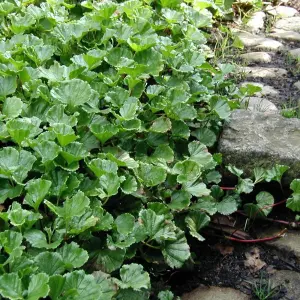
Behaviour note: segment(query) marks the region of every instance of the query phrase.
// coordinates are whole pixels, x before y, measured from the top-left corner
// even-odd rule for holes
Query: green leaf
[[[274,198],[270,193],[266,192],[261,192],[256,195],[256,199],[257,205],[265,215],[266,217],[272,210],[272,206],[274,203]]]
[[[49,275],[59,274],[63,273],[65,269],[63,261],[61,255],[57,253],[47,252],[42,252],[37,255],[34,260],[38,267],[38,270]]]
[[[156,119],[151,126],[149,130],[155,132],[164,133],[170,130],[172,126],[170,119],[165,117],[161,117],[157,119]]]
[[[258,183],[264,180],[266,176],[266,172],[264,168],[259,167],[255,167],[257,168],[253,168],[255,169],[253,170],[255,179],[254,184]]]
[[[284,165],[280,165],[276,164],[272,169],[266,171],[266,176],[265,178],[267,182],[274,180],[280,183],[281,185],[281,180],[283,175],[289,168],[289,167]]]
[[[293,211],[300,211],[300,179],[294,179],[290,185],[290,187],[293,192],[291,196],[291,197],[288,198],[286,206],[292,210]]]
[[[24,203],[28,204],[36,210],[38,210],[39,206],[44,199],[48,192],[52,183],[50,181],[42,179],[36,179],[29,181],[26,185],[26,189],[27,193],[24,199]]]
[[[222,119],[226,119],[230,116],[231,112],[231,110],[229,104],[228,105],[227,101],[215,98],[213,98],[210,104],[213,111],[217,113],[218,116]]]
[[[139,216],[145,229],[146,234],[149,236],[150,240],[158,240],[156,241],[165,240],[173,240],[176,238],[175,233],[175,226],[170,222],[166,222],[164,215],[158,215],[153,211],[150,209],[146,209],[148,210],[141,210],[139,214]]]
[[[173,300],[174,298],[174,294],[170,291],[160,291],[158,295],[158,299],[161,300]]]
[[[49,297],[54,300],[59,299],[59,297],[61,294],[62,293],[65,282],[65,277],[64,277],[61,275],[51,275],[49,279],[49,284],[50,288]]]
[[[130,97],[125,101],[123,105],[120,109],[120,113],[121,117],[125,120],[132,120],[134,117],[135,119],[136,112],[138,108],[138,101],[136,98]]]
[[[24,106],[24,104],[20,98],[16,97],[5,98],[2,109],[3,116],[4,114],[7,119],[10,119],[18,117],[21,113]]]
[[[115,174],[116,174],[118,170],[118,166],[115,162],[108,160],[101,159],[97,158],[99,159],[95,159],[91,160],[88,164],[89,169],[90,168],[97,177],[101,177],[102,175],[110,173]]]
[[[208,189],[204,183],[187,183],[185,184],[184,185],[184,190],[188,192],[194,196],[198,197],[207,196],[210,194],[210,190]]]
[[[112,137],[117,134],[119,130],[115,125],[111,124],[107,124],[103,125],[104,124],[99,124],[93,123],[90,128],[91,132],[99,139],[99,141],[103,144]]]
[[[82,267],[87,261],[89,257],[87,251],[80,248],[79,245],[74,242],[69,243],[71,244],[66,244],[61,248],[56,251],[61,255],[64,265],[65,269],[69,269],[78,268]]]
[[[205,239],[199,233],[200,230],[208,225],[210,221],[210,217],[205,214],[206,213],[196,211],[192,211],[194,212],[191,212],[186,216],[185,221],[190,231],[190,234],[194,237],[200,241],[204,241]]]
[[[11,94],[12,94],[16,91],[17,85],[16,77],[14,76],[9,76],[7,77],[0,77],[0,100]]]
[[[75,133],[71,126],[64,124],[60,123],[56,123],[52,125],[53,132],[55,133],[58,141],[60,145],[64,147],[65,146],[71,143],[77,139],[78,138]]]
[[[33,146],[33,148],[36,152],[41,158],[43,164],[45,164],[53,161],[59,154],[61,150],[61,146],[60,148],[55,142],[51,141],[42,141],[41,143],[37,143],[39,144]]]
[[[163,183],[166,179],[166,172],[163,168],[144,163],[140,163],[139,167],[136,171],[137,176],[139,177],[145,186],[149,187],[159,185],[157,184]]]
[[[184,263],[190,256],[190,249],[188,244],[187,243],[184,233],[180,230],[176,235],[176,239],[173,241],[166,241],[164,245],[164,247],[162,251],[164,257],[168,265],[173,268],[178,268],[182,267]]]
[[[244,193],[251,193],[253,191],[254,185],[253,181],[249,178],[244,179],[240,178],[239,177],[239,181],[237,187],[236,185],[236,189],[239,194]]]
[[[115,223],[117,227],[118,232],[121,234],[126,235],[133,231],[134,223],[135,223],[135,219],[133,215],[127,213],[119,215],[115,220]]]
[[[227,197],[222,200],[222,201],[217,204],[217,208],[218,212],[224,215],[229,215],[237,211],[238,205],[236,199],[232,196],[227,196]]]
[[[65,279],[65,283],[63,289],[63,294],[68,295],[69,295],[70,299],[75,300],[80,300],[84,299],[89,300],[101,299],[101,291],[95,281],[93,276],[91,275],[86,275],[83,270],[79,270],[81,271],[74,271],[70,273],[68,273],[64,275]]]
[[[57,248],[60,244],[62,240],[58,240],[52,243],[48,243],[47,240],[46,235],[41,231],[36,229],[32,229],[24,233],[24,235],[25,239],[33,246],[31,247],[40,248],[53,249]]]
[[[8,274],[1,275],[0,278],[0,292],[3,297],[7,298],[12,300],[23,299],[22,292],[23,291],[22,286],[22,282],[17,273],[6,273]]]
[[[48,294],[50,289],[48,284],[49,278],[49,276],[44,273],[39,273],[37,274],[33,274],[30,278],[30,280],[27,293],[28,293],[27,298],[29,300],[37,300],[41,298],[45,298]]]
[[[213,131],[208,128],[201,128],[194,131],[193,134],[200,142],[209,147],[213,146],[215,143],[217,139],[216,135]]]
[[[158,161],[160,162],[163,161],[169,163],[173,162],[174,158],[174,153],[170,146],[162,144],[157,147],[151,157],[154,164]]]
[[[77,106],[80,106],[89,101],[92,95],[92,90],[89,84],[79,79],[71,79],[73,80],[64,81],[60,83],[58,87],[51,90],[51,95],[54,101],[56,101],[63,104],[66,104],[68,108],[72,111],[74,111]]]
[[[118,281],[119,285],[124,289],[128,288],[132,288],[134,290],[139,291],[144,288],[146,289],[150,288],[150,277],[148,273],[143,270],[143,266],[138,264],[133,263],[129,265],[123,265],[121,269],[120,268],[120,273],[121,281]]]
[[[127,174],[125,181],[122,182],[121,187],[122,192],[126,194],[131,194],[137,191],[137,182],[134,176],[128,175]]]
[[[179,210],[181,210],[187,208],[190,204],[191,194],[183,190],[178,190],[180,191],[174,191],[171,196],[171,201],[168,206],[172,209]]]
[[[88,153],[83,144],[78,142],[72,142],[62,149],[61,154],[67,162],[69,164],[79,161],[88,155]]]
[[[107,250],[102,250],[98,251],[97,258],[96,262],[97,264],[98,269],[102,270],[103,272],[110,273],[120,268],[120,267],[123,263],[125,256],[126,251],[123,249],[118,248],[114,250],[105,249]]]
[[[177,182],[180,183],[192,182],[196,180],[200,177],[201,173],[201,171],[200,167],[196,162],[188,160],[184,160],[186,161],[181,161],[176,163],[173,168],[172,170],[174,174],[179,174],[177,177]]]

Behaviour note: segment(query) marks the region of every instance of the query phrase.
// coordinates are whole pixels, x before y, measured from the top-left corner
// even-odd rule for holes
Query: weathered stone
[[[289,31],[295,31],[300,32],[300,17],[298,16],[296,17],[285,18],[277,21],[274,28],[281,29]]]
[[[273,68],[253,67],[242,67],[238,69],[238,70],[248,78],[270,78],[283,77],[287,75],[287,71],[285,69],[279,68]]]
[[[276,27],[268,36],[275,38],[291,41],[300,41],[300,33],[293,31],[288,31],[280,29],[276,29]]]
[[[267,38],[260,42],[256,47],[255,45],[255,49],[264,50],[270,50],[275,51],[284,49],[284,45],[280,42],[272,39],[267,39]]]
[[[189,293],[185,294],[180,298],[183,300],[198,300],[202,299],[209,300],[250,300],[250,297],[239,291],[231,288],[223,287],[200,287]]]
[[[292,17],[299,13],[298,12],[297,10],[291,7],[285,6],[279,6],[273,7],[275,6],[268,5],[265,10],[266,10],[267,13],[271,15],[283,18]]]
[[[235,33],[237,37],[238,37],[245,47],[251,47],[262,50],[274,50],[272,51],[280,50],[284,48],[283,44],[275,40],[261,36],[252,34],[248,32],[242,31],[236,31]]]
[[[279,94],[278,90],[277,90],[271,86],[267,85],[262,84],[264,83],[260,83],[247,81],[241,84],[241,86],[245,86],[248,85],[248,84],[257,86],[261,88],[262,89],[261,91],[254,94],[254,96],[258,97],[271,96],[275,97],[279,96]]]
[[[272,61],[272,58],[270,54],[266,52],[251,52],[243,54],[240,56],[245,62],[252,63],[268,63]]]
[[[296,300],[298,300],[300,296],[300,273],[294,271],[284,270],[279,270],[281,271],[276,271],[271,278],[272,287],[276,287],[281,286],[285,287],[287,293],[285,295],[283,299]]]
[[[278,111],[277,107],[270,101],[266,99],[257,97],[250,97],[246,99],[241,103],[241,107],[251,111],[266,112],[274,112]]]
[[[298,81],[294,83],[294,86],[298,89],[300,90],[300,81]]]
[[[232,113],[231,120],[225,124],[224,129],[219,144],[219,150],[223,155],[225,165],[230,163],[245,170],[246,176],[252,174],[254,168],[259,166],[268,168],[272,167],[276,164],[281,164],[290,166],[287,179],[296,178],[300,178],[300,119],[295,118],[291,119],[285,118],[276,113],[269,113],[253,112],[245,110],[237,110]]]
[[[295,59],[300,60],[300,48],[295,49],[291,50],[288,52],[291,57]]]
[[[254,13],[249,20],[246,25],[246,28],[253,33],[257,33],[263,29],[264,27],[264,20],[266,16],[264,12],[259,11],[259,12]]]
[[[291,257],[295,257],[299,264],[300,262],[300,232],[291,230],[290,230],[281,237],[272,241],[267,242],[266,244],[274,248],[279,252],[280,252],[284,259],[286,260]],[[260,237],[268,237],[277,235],[280,230],[281,229],[276,227],[278,226],[274,226],[267,230],[265,230],[261,232]]]

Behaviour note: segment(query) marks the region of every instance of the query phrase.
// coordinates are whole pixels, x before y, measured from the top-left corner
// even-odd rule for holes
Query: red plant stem
[[[271,241],[276,239],[282,236],[287,230],[286,227],[284,230],[280,231],[277,235],[270,237],[263,238],[257,239],[245,240],[232,237],[229,236],[225,236],[226,239],[237,242],[244,243],[255,243]]]
[[[237,188],[233,187],[220,187],[220,189],[225,190],[234,190]]]

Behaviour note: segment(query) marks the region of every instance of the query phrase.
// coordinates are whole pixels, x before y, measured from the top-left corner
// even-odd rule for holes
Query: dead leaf
[[[215,249],[216,249],[224,256],[226,256],[232,254],[234,250],[234,247],[233,246],[229,246],[218,243],[218,244],[215,245]]]
[[[260,270],[267,265],[266,264],[266,263],[260,259],[260,252],[259,248],[255,247],[249,252],[248,252],[245,253],[246,259],[243,264],[247,267],[249,267],[251,272],[254,273],[258,272]]]

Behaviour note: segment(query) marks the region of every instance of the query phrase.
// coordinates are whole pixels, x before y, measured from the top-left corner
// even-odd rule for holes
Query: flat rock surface
[[[300,296],[300,274],[294,271],[284,270],[279,270],[281,271],[276,271],[272,277],[271,278],[272,287],[281,286],[285,287],[287,292],[284,297],[283,300],[299,300]]]
[[[294,83],[294,86],[298,89],[300,90],[300,81],[298,81]]]
[[[292,31],[288,31],[280,29],[276,29],[276,27],[272,32],[267,35],[270,37],[284,40],[291,41],[300,41],[300,33],[298,32]]]
[[[207,300],[250,300],[250,297],[237,290],[231,288],[221,287],[200,287],[189,293],[185,294],[180,298],[183,300],[202,300],[200,299]]]
[[[238,31],[235,33],[241,41],[245,47],[251,47],[262,50],[279,50],[284,48],[283,44],[273,39],[267,38],[264,36],[257,35],[244,31]]]
[[[275,97],[279,95],[279,91],[277,90],[273,87],[269,85],[266,85],[262,83],[249,81],[248,81],[241,83],[241,86],[245,86],[249,84],[252,85],[260,87],[262,90],[259,92],[255,93],[254,97],[255,96],[258,97],[271,96]]]
[[[298,12],[295,8],[294,8],[286,6],[278,6],[274,7],[270,5],[266,7],[266,12],[274,16],[287,18],[288,17],[292,17],[299,13]]]
[[[241,107],[251,111],[265,112],[270,111],[278,111],[277,107],[270,101],[267,99],[262,98],[258,97],[250,97],[241,103]]]
[[[272,61],[272,57],[269,53],[265,52],[251,52],[243,54],[240,56],[245,62],[252,63],[268,63]]]
[[[267,168],[270,168],[276,164],[282,164],[290,166],[288,173],[288,178],[300,178],[300,119],[288,119],[283,117],[277,113],[270,113],[252,112],[245,110],[237,110],[232,113],[230,121],[225,124],[219,143],[219,151],[223,154],[224,164],[232,164],[244,170],[246,175],[252,174],[254,168],[259,166]]]
[[[264,28],[264,20],[266,16],[264,12],[259,11],[259,12],[254,13],[249,20],[246,25],[246,28],[250,31],[254,33],[256,33],[260,31]]]
[[[246,77],[247,78],[273,78],[282,77],[287,75],[287,71],[285,69],[279,68],[274,68],[256,67],[241,67],[243,68],[239,68],[240,72],[244,74]]]
[[[298,16],[296,17],[291,17],[278,20],[275,24],[275,28],[280,29],[286,30],[289,31],[295,31],[300,32],[300,17]]]
[[[286,258],[293,257],[295,257],[299,264],[300,262],[300,232],[299,232],[295,230],[290,230],[287,232],[281,237],[275,240],[267,242],[266,244],[275,248]],[[276,227],[263,231],[260,236],[261,237],[268,237],[276,235],[281,230]]]
[[[293,49],[289,51],[289,55],[295,59],[299,59],[300,61],[300,48],[296,48],[298,49]]]

